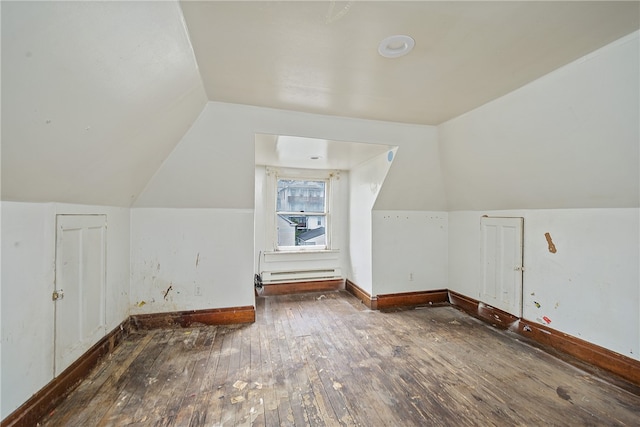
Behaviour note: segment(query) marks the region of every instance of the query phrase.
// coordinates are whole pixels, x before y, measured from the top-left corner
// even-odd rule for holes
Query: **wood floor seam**
[[[135,331],[52,413],[41,421],[42,426],[79,425],[122,426],[208,426],[384,426],[567,425],[636,425],[640,417],[640,397],[566,363],[514,337],[514,332],[497,329],[448,305],[386,312],[370,310],[345,291],[257,297],[255,324],[186,327]]]

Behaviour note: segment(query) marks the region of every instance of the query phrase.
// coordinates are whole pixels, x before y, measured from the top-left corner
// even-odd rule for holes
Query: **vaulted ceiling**
[[[203,110],[209,100],[347,117],[435,125],[478,107],[639,28],[639,2],[586,1],[550,2],[312,1],[167,1],[112,2],[0,1],[2,42],[2,200],[49,201],[130,206]],[[416,41],[412,52],[397,59],[384,58],[377,53],[379,41],[393,34],[407,34]]]

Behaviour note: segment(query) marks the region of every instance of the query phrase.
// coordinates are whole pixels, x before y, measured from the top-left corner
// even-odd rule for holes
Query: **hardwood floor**
[[[370,310],[344,291],[257,298],[256,324],[240,326],[208,326],[135,332],[40,424],[47,426],[318,426],[357,425],[364,426],[563,425],[640,425],[640,397],[592,376],[518,340],[515,334],[495,329],[450,307],[433,307],[384,313]]]

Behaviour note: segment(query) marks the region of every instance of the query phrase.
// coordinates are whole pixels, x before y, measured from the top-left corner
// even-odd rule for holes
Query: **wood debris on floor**
[[[257,298],[255,324],[236,326],[206,326],[133,332],[41,425],[50,426],[384,426],[561,425],[640,425],[640,397],[588,374],[516,339],[512,333],[495,329],[448,306],[383,313],[366,309],[359,301],[343,291],[318,294],[285,295]]]

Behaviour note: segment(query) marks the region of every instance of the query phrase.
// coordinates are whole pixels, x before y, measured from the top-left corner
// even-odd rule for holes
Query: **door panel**
[[[106,333],[105,310],[105,293],[106,215],[57,215],[56,255],[56,292],[60,295],[55,302],[55,348],[54,375],[56,376],[66,368],[101,338]]]
[[[480,301],[519,317],[522,315],[522,269],[523,218],[497,218],[481,217],[481,247],[482,281],[480,293]]]

